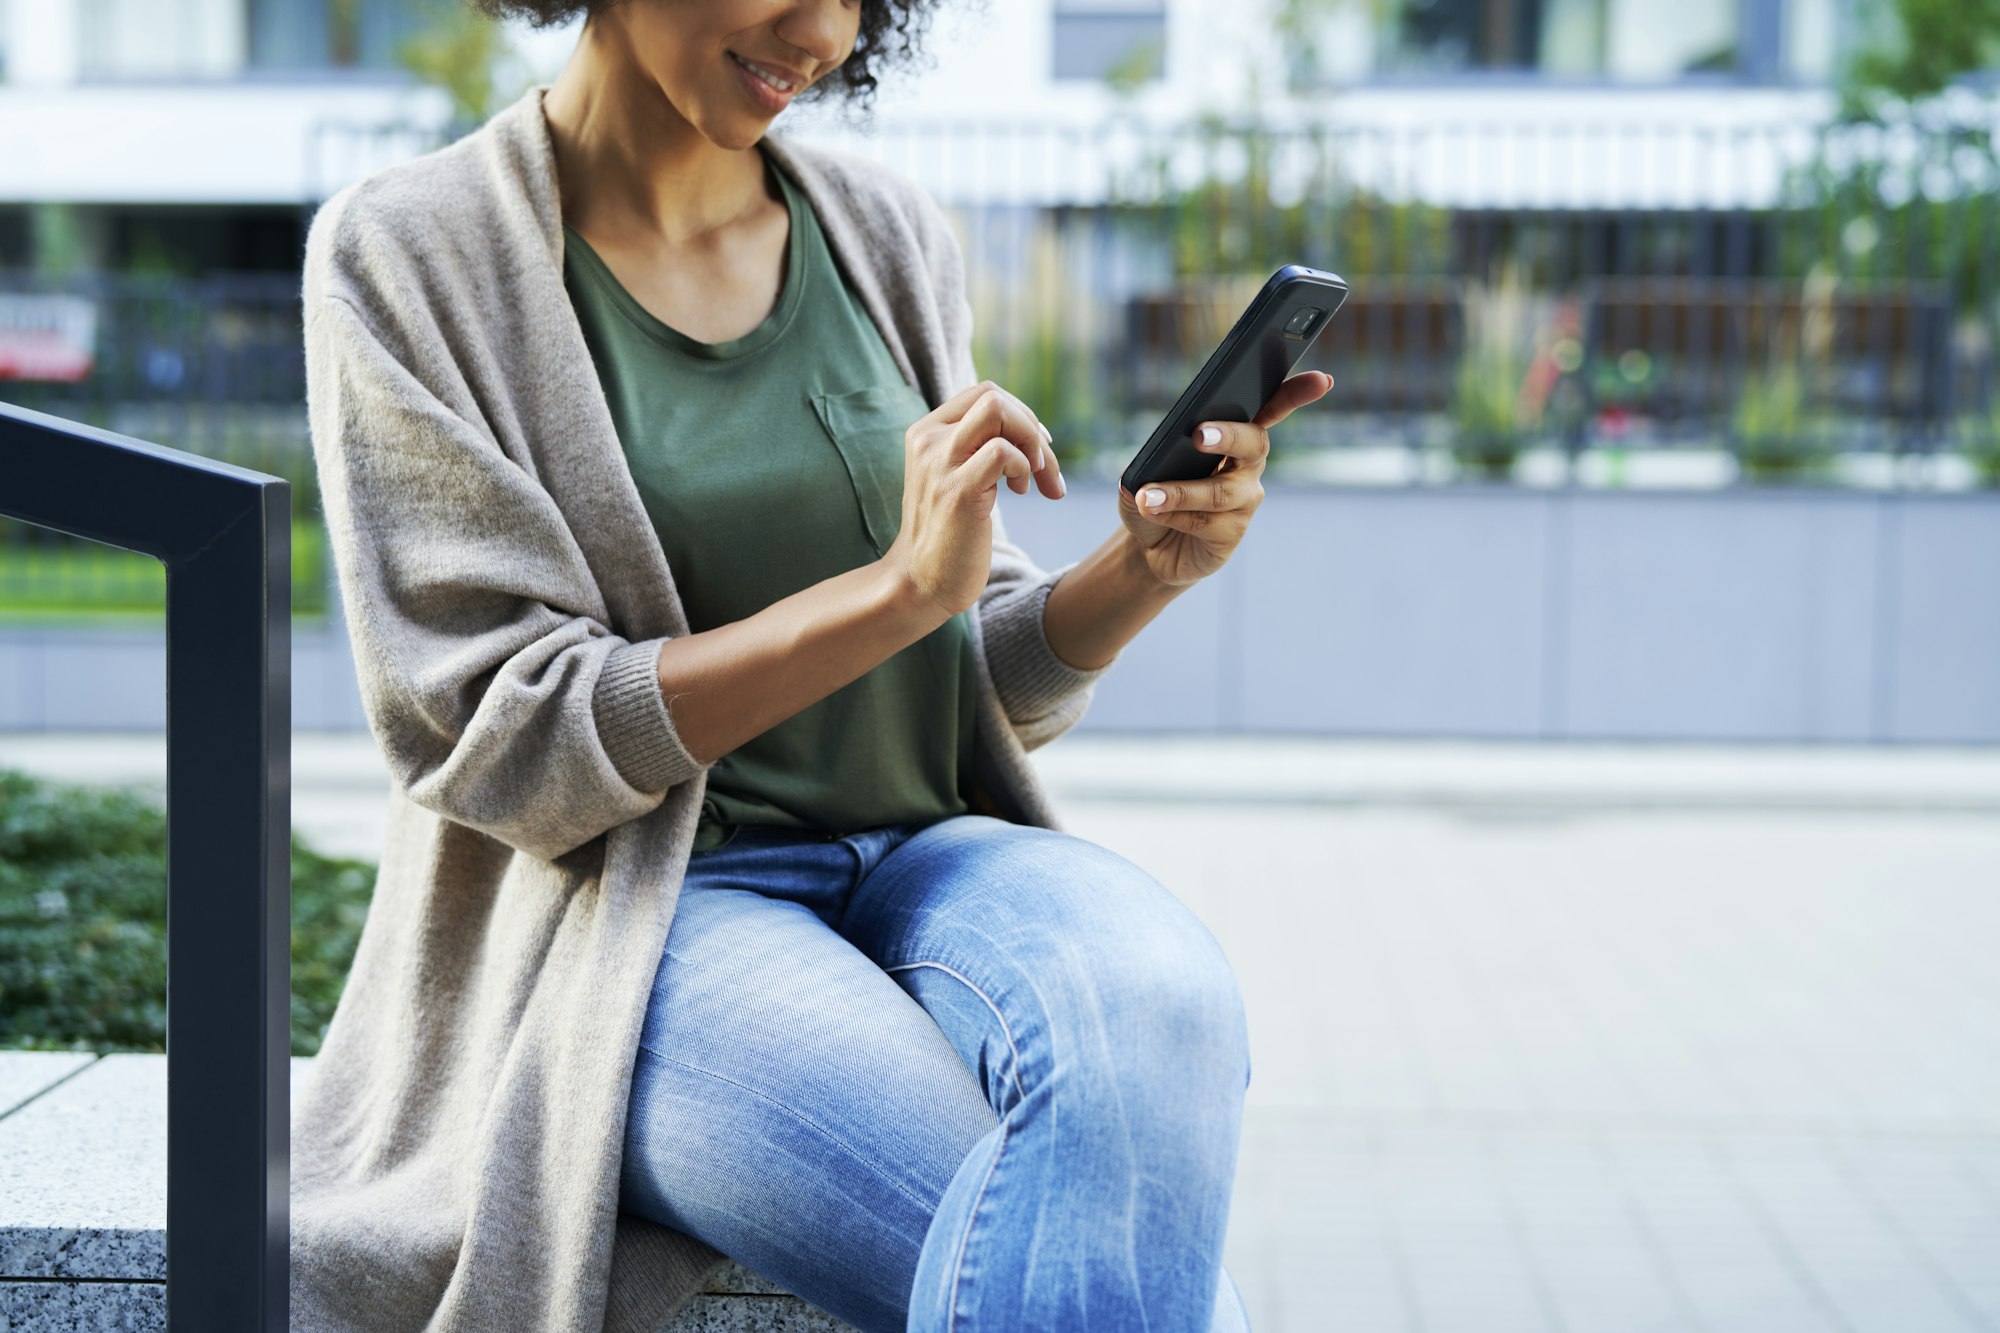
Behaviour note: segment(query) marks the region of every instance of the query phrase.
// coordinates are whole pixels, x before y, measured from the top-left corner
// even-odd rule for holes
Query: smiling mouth
[[[729,52],[730,57],[743,69],[777,92],[786,94],[794,92],[802,85],[772,74],[761,67],[750,62],[733,52]]]

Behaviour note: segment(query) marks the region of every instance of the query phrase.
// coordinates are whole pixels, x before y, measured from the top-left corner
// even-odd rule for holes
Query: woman
[[[962,262],[940,211],[885,169],[765,136],[787,102],[828,89],[865,94],[922,16],[891,0],[483,0],[490,11],[588,20],[564,72],[457,145],[343,191],[316,218],[305,266],[309,389],[316,460],[368,717],[397,781],[379,883],[348,985],[294,1119],[293,1327],[656,1329],[725,1253],[863,1330],[1242,1330],[1242,1302],[1220,1263],[1248,1059],[1240,996],[1217,942],[1169,892],[1134,864],[1060,830],[1024,754],[1073,725],[1103,669],[1164,604],[1227,560],[1259,503],[1269,427],[1331,385],[1318,373],[1289,380],[1255,422],[1212,427],[1218,474],[1121,501],[1113,535],[1075,565],[1043,572],[1004,536],[996,490],[1065,494],[1048,433],[1019,398],[974,376]]]

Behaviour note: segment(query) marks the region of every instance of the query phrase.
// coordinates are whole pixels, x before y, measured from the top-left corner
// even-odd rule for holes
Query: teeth
[[[777,79],[742,58],[731,53],[740,65],[762,81],[776,90],[783,92],[791,92],[794,86],[792,83]]]

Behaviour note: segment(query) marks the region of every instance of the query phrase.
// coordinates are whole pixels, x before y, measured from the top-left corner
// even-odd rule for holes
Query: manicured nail
[[[1212,448],[1219,446],[1221,439],[1221,433],[1218,428],[1211,426],[1202,427],[1199,433],[1199,443],[1201,447]]]
[[[1056,476],[1058,490],[1058,499],[1066,494],[1066,482],[1059,472]]]
[[[1146,488],[1141,495],[1141,499],[1144,506],[1150,508],[1156,508],[1164,504],[1165,500],[1164,492],[1156,488]]]
[[[1037,424],[1045,443],[1052,443],[1052,436],[1045,424],[1038,422]]]

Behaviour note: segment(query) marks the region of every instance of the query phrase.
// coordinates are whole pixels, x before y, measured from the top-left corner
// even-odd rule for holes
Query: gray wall
[[[1181,597],[1126,652],[1102,683],[1084,728],[1105,731],[1238,731],[1434,737],[1984,743],[2000,741],[2000,494],[1900,495],[1763,489],[1674,494],[1510,488],[1334,489],[1274,487],[1231,564]],[[0,729],[159,729],[164,721],[164,661],[159,631],[0,630]],[[1079,482],[1062,502],[1002,494],[1003,515],[1012,536],[1048,567],[1083,556],[1117,523],[1109,487]],[[293,717],[299,730],[365,726],[342,627],[296,626]]]
[[[1789,741],[2000,742],[2000,495],[1884,495],[1816,490],[1653,493],[1475,488],[1376,490],[1271,487],[1245,543],[1222,572],[1187,592],[1129,648],[1101,685],[1085,726],[1121,730],[1210,730],[1447,737]],[[1008,531],[1045,565],[1077,558],[1097,543],[1115,522],[1106,490],[1079,485],[1060,503],[1002,495]]]

